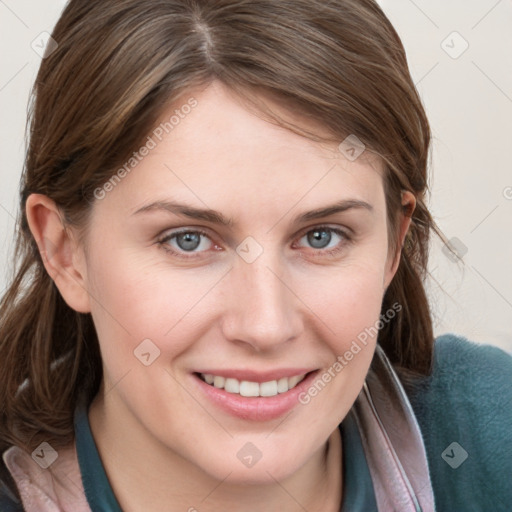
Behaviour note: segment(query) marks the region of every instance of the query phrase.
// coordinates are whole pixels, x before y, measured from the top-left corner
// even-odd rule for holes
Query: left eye
[[[341,230],[335,228],[323,227],[319,227],[311,230],[304,234],[300,240],[306,239],[307,243],[311,245],[315,249],[333,249],[337,247],[340,242],[336,241],[336,237],[340,238],[344,240],[348,239],[347,235]],[[334,241],[334,246],[329,244]],[[334,233],[335,237],[332,237]]]

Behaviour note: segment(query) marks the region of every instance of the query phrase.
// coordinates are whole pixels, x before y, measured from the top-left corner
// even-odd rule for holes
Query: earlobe
[[[405,239],[411,223],[413,213],[416,206],[416,199],[413,193],[404,190],[402,193],[402,198],[401,202],[402,206],[402,212],[400,215],[400,222],[398,244],[398,248],[391,264],[386,274],[384,285],[384,294],[397,271],[400,262],[401,254]]]
[[[82,250],[76,243],[70,230],[66,228],[60,211],[54,201],[42,194],[31,194],[27,199],[25,207],[29,228],[38,246],[45,269],[54,282],[66,303],[77,312],[84,313],[90,312],[89,294],[87,292],[85,278],[85,268]]]

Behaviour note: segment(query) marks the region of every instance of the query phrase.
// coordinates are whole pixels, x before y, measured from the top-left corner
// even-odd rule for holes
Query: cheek
[[[104,340],[103,345],[116,346],[115,359],[120,362],[125,353],[125,362],[132,362],[134,349],[145,339],[153,340],[160,351],[170,360],[186,350],[190,342],[190,331],[193,330],[196,337],[200,335],[201,325],[198,320],[205,317],[204,306],[210,301],[204,299],[222,275],[222,271],[203,271],[196,269],[171,269],[162,263],[162,256],[158,259],[148,258],[142,261],[132,253],[111,247],[91,257],[88,265],[89,285],[92,307],[92,314],[99,339]]]
[[[333,281],[324,301],[328,301],[326,305],[331,304],[329,311],[342,333],[350,332],[352,336],[356,334],[355,330],[361,329],[374,322],[380,311],[382,299],[382,273],[377,271],[371,273],[368,268],[351,268],[352,272],[348,275],[341,277],[337,287]]]
[[[310,388],[306,390],[300,398],[301,403],[309,408],[312,415],[334,417],[333,424],[342,420],[361,390],[373,357],[378,335],[383,293],[382,287],[383,267],[379,258],[362,260],[358,263],[353,262],[333,273],[330,279],[321,279],[322,286],[317,288],[317,292],[309,295],[308,305],[320,321],[315,322],[318,330],[316,336],[324,344],[318,347],[318,353],[327,348],[329,355],[319,376]],[[305,282],[303,290],[312,289],[311,285]]]
[[[373,252],[369,250],[364,254],[358,254],[338,267],[325,269],[320,272],[316,271],[305,272],[297,282],[298,287],[296,289],[304,301],[325,325],[325,333],[326,339],[331,339],[335,345],[338,339],[338,349],[342,349],[347,340],[356,336],[367,327],[374,325],[379,316],[384,292],[383,283],[385,268],[385,258],[384,251],[375,246]]]
[[[351,276],[332,283],[330,289],[326,290],[322,302],[319,306],[326,325],[330,327],[329,332],[325,332],[323,339],[328,341],[333,358],[329,367],[331,376],[336,375],[334,388],[343,393],[346,399],[353,400],[361,387],[373,355],[378,333],[377,322],[381,308],[381,295],[378,288],[379,276],[361,272],[357,277]]]

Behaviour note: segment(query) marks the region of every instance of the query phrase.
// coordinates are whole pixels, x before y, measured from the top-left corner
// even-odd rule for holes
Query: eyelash
[[[315,226],[302,233],[298,238],[300,239],[309,233],[315,231],[327,231],[338,235],[344,240],[334,248],[330,249],[319,249],[313,252],[319,253],[313,256],[316,257],[334,257],[344,250],[346,244],[351,243],[352,239],[346,231],[340,229],[327,226]],[[214,243],[210,236],[206,231],[199,229],[183,229],[166,235],[157,241],[158,245],[165,251],[173,255],[186,260],[196,259],[202,253],[188,253],[192,256],[185,256],[187,253],[179,252],[171,248],[168,244],[169,241],[181,234],[190,233],[199,234],[209,239]],[[198,256],[193,256],[195,254]]]

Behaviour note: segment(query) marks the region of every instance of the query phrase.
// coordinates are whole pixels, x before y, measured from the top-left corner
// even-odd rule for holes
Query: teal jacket
[[[448,334],[440,338],[436,344],[434,372],[432,376],[416,388],[409,396],[424,438],[436,503],[438,511],[468,512],[472,511],[512,512],[512,356],[495,347],[478,345]],[[463,458],[464,452],[456,446],[446,451],[456,441],[468,455],[458,468],[454,458]]]
[[[450,334],[438,337],[435,344],[433,373],[429,376],[419,379],[412,389],[408,389],[408,396],[419,424],[425,445],[437,512],[512,512],[512,356],[493,346],[473,343],[462,337]],[[345,420],[341,424],[344,452],[344,498],[342,512],[377,512],[370,474],[356,426]]]
[[[419,379],[407,392],[421,430],[425,445],[437,512],[512,512],[512,356],[493,346],[476,344],[456,335],[445,335],[436,338],[433,374]],[[353,420],[348,416],[340,425],[343,447],[344,484],[342,512],[377,512],[372,481],[358,430]],[[76,444],[79,468],[86,497],[92,512],[121,512],[105,473],[90,430],[85,408],[77,408],[75,416]],[[0,512],[18,512],[24,510],[5,489],[0,491]]]

